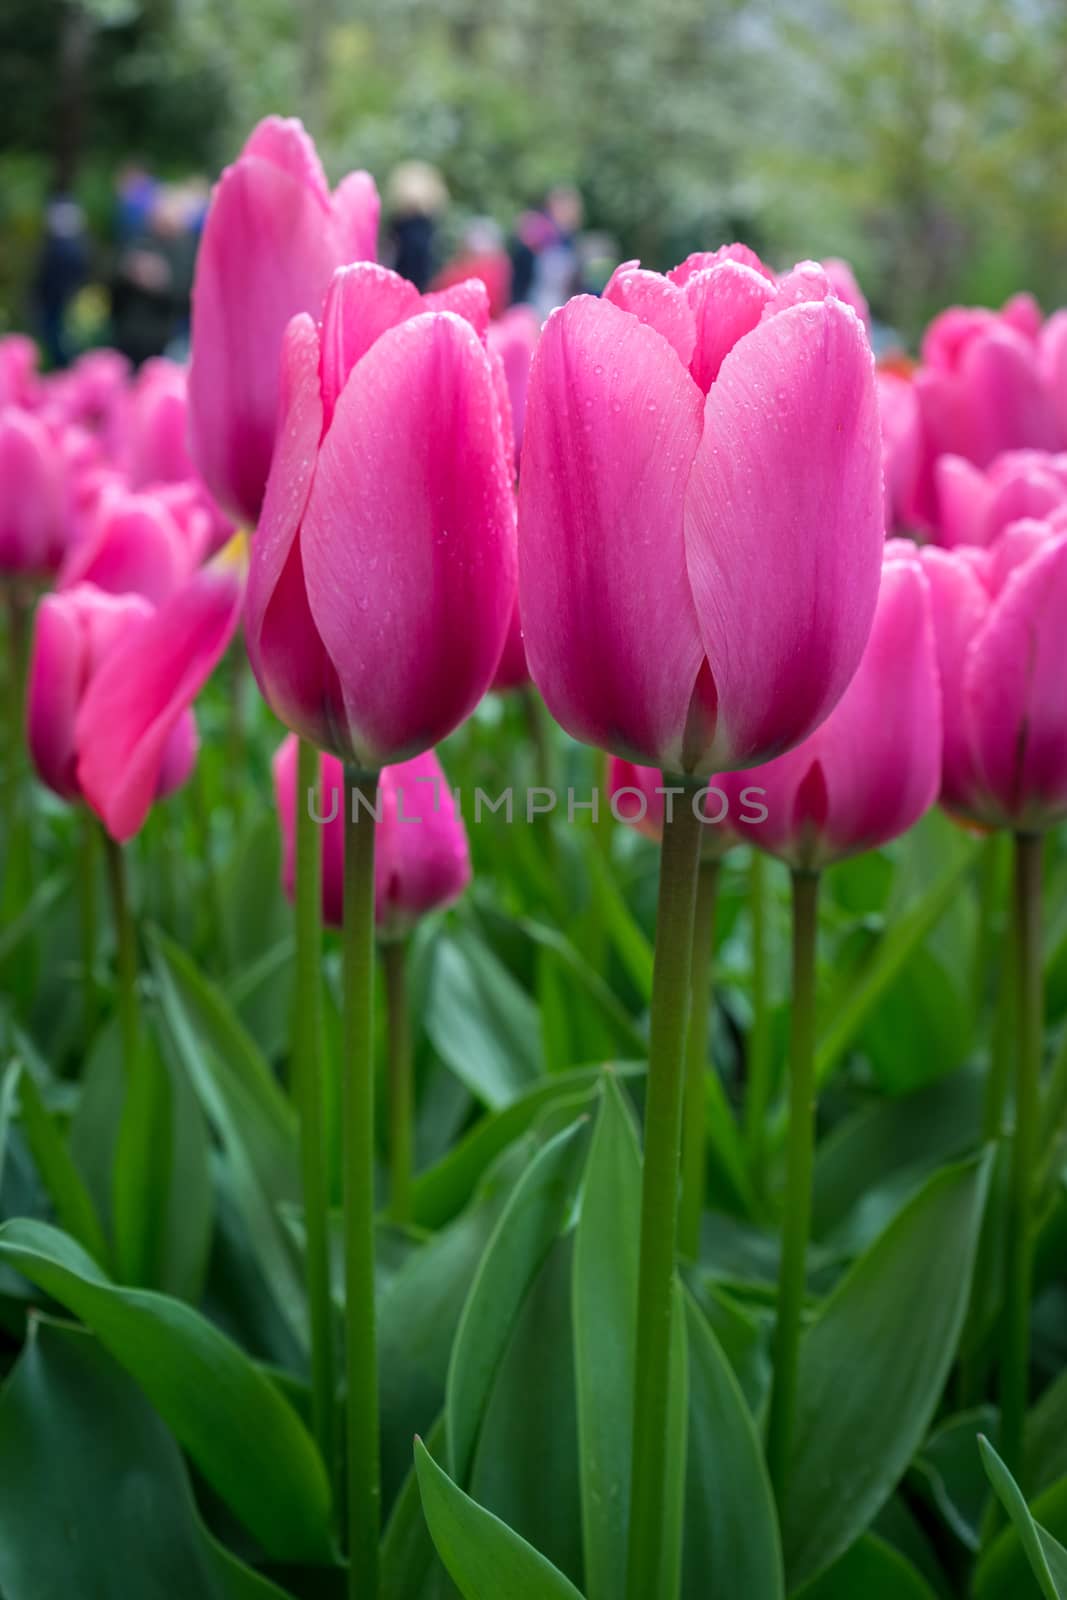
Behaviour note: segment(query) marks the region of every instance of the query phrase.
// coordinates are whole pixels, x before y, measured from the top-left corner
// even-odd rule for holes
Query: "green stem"
[[[347,1453],[349,1600],[376,1600],[380,1513],[380,1484],[374,1274],[374,1065],[373,1061],[374,935],[374,811],[377,777],[346,768],[343,963],[344,1025],[344,1210],[346,1303]]]
[[[646,1098],[636,1345],[628,1579],[628,1600],[672,1600],[661,1591],[665,1555],[664,1484],[668,1474],[667,1443],[670,1338],[674,1296],[680,1143],[684,1081],[684,1061],[701,821],[693,810],[691,787],[674,799],[672,813],[665,822],[662,843]]]
[[[13,856],[28,844],[26,840],[19,841],[21,774],[24,760],[25,726],[26,675],[28,652],[29,606],[17,583],[12,581],[5,586],[9,661],[8,702],[8,746],[5,752],[4,799],[6,866],[10,876]],[[20,868],[26,881],[24,885],[28,892],[30,885],[24,868]]]
[[[988,981],[998,943],[998,924],[1001,903],[1003,834],[996,832],[983,842],[978,865],[978,912],[970,983],[973,1013],[978,1020],[984,1015],[988,990]]]
[[[682,1178],[678,1239],[680,1255],[694,1261],[699,1253],[701,1219],[704,1199],[706,1156],[705,1124],[707,1093],[709,1011],[711,999],[715,914],[720,872],[719,860],[709,859],[700,862],[697,883],[691,969],[691,993],[686,1054],[686,1079],[682,1139]]]
[[[749,869],[749,905],[751,936],[751,968],[752,1020],[748,1044],[748,1075],[745,1105],[745,1130],[756,1194],[763,1195],[765,1190],[766,1127],[771,1095],[771,1066],[766,939],[766,861],[761,851],[753,848]]]
[[[790,1100],[784,1221],[774,1351],[774,1371],[767,1437],[768,1466],[781,1513],[785,1504],[796,1401],[798,1359],[806,1281],[806,1261],[810,1227],[815,1118],[814,1036],[815,1032],[815,987],[819,878],[814,872],[794,871],[793,881],[792,1009],[790,1051]]]
[[[313,1427],[324,1462],[332,1480],[337,1464],[332,1304],[330,1278],[328,1219],[329,1203],[328,1172],[324,1143],[323,1029],[321,978],[321,904],[322,850],[321,833],[308,805],[308,794],[319,787],[319,757],[315,747],[301,739],[298,746],[295,846],[295,1000],[293,1070],[293,1091],[299,1115],[301,1177],[306,1239],[305,1267],[309,1314]]]
[[[413,1115],[414,1101],[412,1047],[406,976],[407,958],[406,941],[394,940],[385,943],[382,948],[385,981],[390,1099],[390,1217],[396,1224],[405,1225],[411,1220],[411,1200],[414,1132]]]
[[[249,671],[243,638],[239,635],[231,648],[228,679],[228,708],[226,737],[230,798],[235,820],[240,822],[244,799],[244,780],[246,772],[247,710]]]
[[[129,1074],[138,1054],[139,1040],[139,1022],[136,990],[137,972],[136,942],[129,902],[125,860],[122,847],[102,829],[116,943],[116,967],[118,983],[118,1008],[120,1032],[125,1069]]]
[[[989,1067],[984,1086],[982,1124],[983,1142],[991,1142],[1003,1137],[1005,1110],[1012,1073],[1013,1057],[1016,1046],[1016,1017],[1017,997],[1014,976],[1016,962],[1017,934],[1014,913],[1007,928],[1004,944],[1006,960],[1002,969],[993,1020]]]
[[[79,909],[82,968],[84,1051],[88,1050],[96,1022],[96,986],[95,982],[97,905],[96,886],[96,826],[94,816],[86,808],[80,818],[79,883]]]
[[[1000,1386],[1001,1422],[1000,1449],[1006,1463],[1024,1490],[1024,1434],[1028,1389],[1034,1244],[1033,1185],[1038,1136],[1043,999],[1041,923],[1042,835],[1019,833],[1015,839],[1015,907],[1018,1047],[1016,1064],[1015,1123],[1010,1180],[1006,1264],[1006,1298]]]

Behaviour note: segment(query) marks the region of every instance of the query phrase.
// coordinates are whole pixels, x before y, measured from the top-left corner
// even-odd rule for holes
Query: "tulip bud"
[[[256,127],[236,162],[224,171],[214,192],[198,255],[193,293],[192,362],[189,381],[190,441],[193,457],[212,494],[236,521],[254,525],[259,516],[273,450],[279,398],[279,358],[283,335],[290,320],[303,311],[318,319],[333,271],[342,264],[375,256],[379,201],[373,181],[364,171],[349,174],[331,195],[313,143],[298,121],[269,116]]]
[[[380,939],[404,936],[421,916],[446,907],[463,893],[472,876],[466,832],[436,754],[431,750],[410,761],[383,769],[379,777],[375,855],[375,921]],[[283,848],[282,877],[285,892],[291,900],[294,892],[296,807],[311,805],[322,834],[322,911],[325,924],[339,928],[343,921],[344,822],[344,774],[341,762],[327,754],[321,755],[319,796],[297,795],[297,739],[289,735],[277,750],[272,765]]]
[[[46,425],[38,417],[11,406],[0,411],[0,575],[23,575],[40,577],[57,571],[68,537],[67,504],[63,456]]]
[[[948,810],[985,825],[1031,832],[1048,828],[1067,817],[1067,704],[1065,700],[1064,639],[1067,628],[1067,527],[1026,519],[1009,526],[987,550],[961,546],[951,552],[927,546],[921,557],[931,586],[944,704],[944,772],[941,798]]]
[[[291,322],[283,347],[279,441],[253,551],[245,623],[250,661],[264,696],[283,723],[367,773],[419,753],[445,737],[472,711],[492,681],[510,624],[515,592],[514,500],[491,364],[473,326],[450,310],[427,313],[415,288],[385,269],[362,264],[338,272],[329,292],[321,333],[306,316]]]
[[[739,833],[744,839],[802,870],[813,870],[883,844],[910,828],[937,799],[941,768],[941,704],[930,592],[914,546],[895,540],[887,549],[874,623],[859,668],[838,704],[818,730],[794,749],[750,773],[734,772],[721,779],[733,807],[748,784],[761,786],[765,819],[749,822],[738,805]]]
[[[153,802],[186,781],[196,755],[196,730],[190,706],[231,639],[240,611],[241,574],[231,561],[221,561],[201,570],[156,610],[142,595],[109,595],[87,583],[43,598],[36,617],[29,678],[27,730],[31,754],[42,781],[67,800],[84,799],[119,842],[139,831]]]
[[[529,668],[553,715],[574,736],[644,765],[694,776],[768,760],[812,731],[839,700],[858,663],[873,616],[884,535],[879,426],[871,352],[856,313],[836,299],[822,270],[807,262],[779,283],[742,247],[690,259],[665,279],[629,264],[614,275],[601,300],[580,296],[553,314],[542,333],[531,370],[519,495],[520,600]]]

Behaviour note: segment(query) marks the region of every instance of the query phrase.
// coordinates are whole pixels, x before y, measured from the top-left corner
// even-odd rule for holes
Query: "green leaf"
[[[780,1538],[774,1502],[758,1435],[734,1374],[698,1304],[685,1294],[690,1395],[683,1581],[683,1600],[705,1600],[706,1595],[735,1593],[749,1600],[782,1600],[785,1592]]]
[[[1017,1527],[1010,1523],[982,1554],[973,1582],[974,1600],[1040,1600],[1042,1591]],[[1033,1499],[1031,1516],[1042,1537],[1040,1543],[1053,1576],[1057,1577],[1057,1569],[1045,1543],[1050,1538],[1059,1544],[1067,1539],[1067,1477],[1063,1477]]]
[[[907,1559],[877,1536],[866,1534],[817,1579],[797,1592],[796,1600],[936,1600],[935,1592]]]
[[[1005,1464],[984,1436],[978,1436],[978,1444],[985,1470],[994,1489],[1011,1520],[1041,1591],[1046,1600],[1067,1600],[1067,1550],[1034,1520],[1021,1490]]]
[[[564,1129],[537,1154],[515,1189],[489,1243],[469,1293],[456,1334],[446,1383],[446,1434],[451,1472],[458,1481],[465,1481],[486,1402],[527,1290],[564,1224],[573,1199],[584,1142],[580,1137],[582,1123]]]
[[[7,1600],[65,1600],[74,1595],[100,1600],[163,1600],[179,1594],[195,1594],[198,1600],[284,1600],[283,1591],[236,1560],[203,1528],[179,1448],[143,1395],[91,1334],[70,1326],[37,1319],[31,1322],[27,1342],[0,1399],[0,1474],[5,1486],[0,1511],[0,1587]]]
[[[995,1427],[997,1414],[992,1406],[984,1406],[948,1419],[931,1433],[914,1465],[914,1471],[920,1480],[924,1480],[931,1500],[946,1523],[967,1548],[977,1554],[981,1541],[982,1522],[989,1499],[989,1486],[975,1447],[977,1434]]]
[[[466,1600],[568,1600],[581,1600],[581,1595],[571,1582],[514,1531],[464,1493],[433,1460],[419,1439],[414,1450],[424,1512],[438,1553]]]
[[[1030,1412],[1026,1428],[1027,1470],[1026,1482],[1036,1491],[1040,1491],[1067,1474],[1067,1371],[1063,1371],[1044,1391]]]
[[[133,1061],[124,1060],[123,1089],[116,1141],[113,1152],[112,1225],[117,1275],[126,1282],[162,1287],[173,1159],[173,1109],[170,1079],[155,1040],[142,1022],[138,1030]]]
[[[17,1060],[7,1064],[0,1076],[0,1188],[2,1188],[9,1130],[15,1105],[17,1084],[21,1069]]]
[[[790,1587],[816,1577],[859,1537],[894,1489],[925,1434],[950,1369],[965,1314],[989,1171],[987,1156],[947,1168],[933,1177],[843,1278],[803,1336],[800,1350],[797,1418],[790,1469],[790,1490],[783,1533]]]
[[[137,1382],[206,1478],[269,1553],[280,1560],[330,1560],[329,1494],[325,1470],[309,1434],[291,1406],[231,1341],[186,1304],[152,1292],[114,1286],[76,1242],[46,1224],[20,1219],[0,1226],[0,1257],[80,1317]]]
[[[635,1125],[612,1074],[606,1074],[602,1083],[600,1108],[587,1164],[574,1252],[573,1311],[582,1521],[586,1585],[589,1600],[603,1600],[625,1593],[631,1469],[631,1404],[634,1385],[641,1180],[641,1161]],[[684,1311],[679,1298],[673,1327],[671,1431],[674,1443],[667,1456],[676,1470],[664,1492],[664,1515],[679,1537],[666,1540],[669,1564],[679,1561],[684,1490],[687,1379]],[[663,1575],[663,1593],[678,1592],[670,1570]]]
[[[60,1223],[102,1267],[108,1265],[108,1249],[103,1230],[90,1194],[69,1152],[64,1138],[44,1104],[31,1074],[24,1068],[18,1080],[23,1127],[43,1184],[51,1199]]]
[[[933,884],[893,921],[862,971],[851,980],[848,990],[832,1013],[832,1020],[822,1033],[816,1052],[816,1071],[818,1084],[824,1083],[859,1033],[868,1018],[901,973],[906,963],[953,903],[961,882],[971,867],[978,851],[978,841],[968,841]]]
[[[415,1460],[411,1458],[404,1482],[391,1511],[382,1537],[378,1600],[450,1600],[457,1592],[441,1566],[423,1512]],[[426,1449],[436,1459],[444,1446],[444,1418],[442,1413],[426,1436]]]
[[[442,935],[436,944],[425,1017],[426,1032],[442,1059],[479,1100],[494,1110],[507,1105],[543,1073],[538,1012],[532,999],[491,951],[470,932]]]
[[[224,1150],[252,1250],[278,1305],[298,1342],[306,1344],[306,1316],[303,1284],[295,1248],[279,1214],[282,1205],[296,1205],[300,1199],[295,1113],[256,1047],[219,992],[196,968],[183,952],[156,929],[149,941],[163,1019],[172,1045]]]
[[[616,876],[600,849],[593,848],[586,853],[586,860],[592,879],[593,889],[604,924],[622,964],[645,1004],[650,1001],[652,988],[653,946],[633,917],[619,888]]]

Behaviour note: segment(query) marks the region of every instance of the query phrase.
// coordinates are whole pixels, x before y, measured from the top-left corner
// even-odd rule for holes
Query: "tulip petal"
[[[921,552],[920,560],[929,582],[943,704],[943,742],[942,801],[951,809],[967,814],[977,797],[979,785],[964,712],[964,671],[970,642],[990,610],[990,593],[975,565],[958,554],[927,546]]]
[[[964,707],[967,726],[981,777],[999,807],[1004,824],[1022,829],[1047,827],[1067,816],[1067,718],[1064,713],[1065,668],[1064,637],[1067,620],[1067,536],[1059,536],[1040,547],[1030,560],[1011,574],[971,647],[964,672]]]
[[[672,346],[685,366],[690,366],[696,345],[697,331],[694,315],[684,292],[668,279],[657,273],[642,270],[636,262],[627,262],[616,268],[603,291],[603,298],[636,316],[639,321],[655,328]]]
[[[352,369],[383,332],[419,312],[421,305],[419,293],[413,284],[386,268],[371,262],[361,261],[338,270],[333,277],[325,299],[321,335],[321,381],[325,428],[329,426],[337,400]]]
[[[609,303],[580,296],[552,315],[542,334],[531,372],[520,488],[520,601],[530,670],[554,717],[574,736],[645,764],[682,771],[682,748],[689,706],[704,657],[686,570],[683,528],[684,489],[700,436],[701,392],[658,333]]]
[[[220,658],[234,632],[239,617],[242,585],[239,572],[229,563],[217,563],[200,571],[157,612],[132,627],[107,655],[89,685],[77,717],[78,778],[85,797],[115,839],[123,842],[139,830],[166,774],[175,729]]]
[[[32,759],[42,781],[63,798],[73,800],[79,797],[74,725],[87,665],[87,647],[73,610],[54,594],[43,597],[35,618],[33,644],[28,681],[27,712],[27,738]]]
[[[242,149],[240,158],[254,157],[274,166],[316,194],[324,209],[329,205],[329,188],[315,144],[300,119],[269,115],[255,126]]]
[[[719,696],[719,716],[711,762],[725,771],[764,760],[811,733],[839,699],[859,662],[874,612],[881,566],[884,515],[879,421],[871,356],[861,324],[851,309],[834,299],[795,306],[762,323],[732,349],[705,401],[705,427],[686,495],[685,543],[697,617]]]
[[[724,245],[713,251],[694,252],[666,274],[672,283],[683,286],[697,273],[714,267],[724,261],[735,261],[752,269],[773,284],[776,276],[749,246],[736,242]]]
[[[322,445],[301,532],[300,545],[311,615],[340,680],[348,726],[337,753],[356,757],[369,770],[427,748],[467,716],[489,686],[503,646],[515,593],[514,502],[488,357],[470,324],[449,313],[419,315],[384,334],[352,372]]]
[[[193,556],[182,532],[163,504],[148,495],[131,495],[117,498],[102,512],[92,533],[74,546],[61,572],[57,587],[64,590],[79,582],[89,582],[112,594],[137,593],[158,606],[193,569]]]
[[[346,175],[337,186],[332,198],[332,208],[337,246],[337,260],[342,263],[358,259],[374,261],[377,254],[377,239],[380,214],[380,200],[375,182],[371,174],[363,170],[357,170]]]
[[[695,273],[686,280],[685,292],[696,321],[696,345],[691,364],[692,375],[705,394],[717,377],[723,360],[739,339],[758,325],[765,308],[774,296],[774,286],[763,274],[739,261],[727,258],[712,267]]]
[[[422,296],[421,310],[425,312],[452,312],[471,324],[482,341],[486,339],[490,323],[490,307],[488,289],[480,278],[469,278]]]

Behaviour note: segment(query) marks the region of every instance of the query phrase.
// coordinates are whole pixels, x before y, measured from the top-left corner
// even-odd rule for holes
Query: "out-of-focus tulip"
[[[1035,832],[1067,818],[1067,676],[1064,640],[1067,636],[1067,527],[1025,519],[1008,527],[988,548],[924,549],[921,559],[931,585],[944,703],[944,760],[941,800],[950,810],[985,825]]]
[[[0,338],[0,408],[9,405],[16,405],[25,408],[32,408],[38,396],[37,348],[33,340],[23,335],[11,334]]]
[[[664,791],[671,787],[670,780],[658,769],[638,765],[613,756],[609,764],[608,782],[609,794],[613,815],[650,839],[659,841],[662,836],[667,796]],[[731,801],[717,776],[708,780],[704,807],[705,823],[701,837],[701,857],[706,860],[718,859],[741,840],[739,834],[731,824]],[[692,799],[675,792],[671,801],[672,805],[690,804]],[[752,806],[757,810],[763,801],[757,800]],[[741,803],[747,807],[750,803],[747,798]]]
[[[517,469],[522,446],[530,366],[540,334],[538,318],[529,306],[517,305],[512,307],[497,321],[491,323],[488,332],[488,346],[500,359],[505,375],[509,398]]]
[[[877,374],[878,403],[881,422],[883,467],[887,531],[905,529],[912,519],[920,456],[920,437],[918,404],[912,376],[889,368],[879,367]]]
[[[869,333],[871,322],[869,305],[849,262],[840,257],[825,258],[821,263],[822,268],[829,280],[836,297],[853,308]]]
[[[532,674],[554,716],[572,735],[634,761],[679,773],[704,774],[767,760],[809,734],[832,709],[855,671],[873,618],[884,535],[879,423],[872,358],[863,327],[815,263],[804,263],[777,283],[743,246],[689,259],[665,278],[629,264],[615,272],[601,300],[579,296],[550,317],[533,358],[520,483],[520,592],[526,649]]]
[[[58,587],[63,590],[87,583],[114,595],[139,594],[157,607],[190,575],[198,563],[201,551],[158,496],[114,490],[105,494],[90,530],[71,549],[59,574]]]
[[[383,769],[379,778],[375,856],[375,922],[380,939],[405,935],[423,915],[450,905],[465,891],[472,872],[466,831],[436,754],[430,750],[408,762]],[[325,754],[320,757],[320,793],[313,805],[322,830],[322,903],[324,923],[340,928],[343,918],[344,822],[344,770],[338,758]],[[292,899],[294,890],[296,805],[308,805],[308,796],[297,794],[297,739],[290,734],[277,750],[272,765],[283,847],[282,877],[286,894]]]
[[[1066,444],[1061,397],[1056,396],[1052,371],[1055,328],[1042,328],[1040,310],[1029,295],[1017,295],[998,312],[984,308],[951,307],[932,321],[922,341],[922,362],[915,380],[921,420],[922,450],[915,502],[917,516],[925,526],[936,527],[939,522],[936,463],[945,453],[960,456],[982,468],[1003,452],[1025,448],[1054,451]]]
[[[331,195],[312,140],[298,121],[269,116],[255,128],[236,162],[223,172],[212,198],[199,251],[193,292],[192,357],[189,384],[191,451],[203,477],[219,504],[236,520],[254,525],[260,513],[274,444],[279,398],[279,358],[284,332],[292,317],[304,311],[318,320],[332,274],[340,265],[375,257],[379,202],[374,182],[366,172],[349,173]]]
[[[39,418],[12,405],[0,412],[0,574],[41,576],[55,572],[61,562],[68,536],[66,474],[63,456],[47,426]]]
[[[122,453],[131,484],[135,488],[158,483],[184,482],[197,475],[187,447],[188,374],[185,368],[165,358],[155,358],[144,364],[129,392]]]
[[[380,267],[360,263],[337,273],[327,298],[321,333],[307,315],[293,319],[283,345],[279,441],[252,555],[245,628],[250,660],[264,697],[290,729],[369,772],[410,757],[438,742],[471,712],[492,682],[511,619],[515,590],[515,512],[510,467],[490,361],[473,325],[449,310],[430,311],[411,284]],[[485,315],[484,289],[463,284],[435,306],[470,303]]]
[[[950,548],[960,545],[989,546],[1009,524],[1024,518],[1046,518],[1067,504],[1067,453],[1054,454],[1033,450],[1019,450],[1000,455],[985,472],[959,456],[943,455],[936,464],[938,512],[937,542]]]
[[[887,549],[873,628],[859,668],[834,711],[814,734],[788,753],[750,773],[730,773],[720,781],[735,806],[745,786],[760,785],[767,817],[749,823],[738,805],[738,831],[742,837],[800,870],[813,870],[883,844],[909,829],[937,800],[941,772],[942,724],[939,680],[930,591],[914,546],[894,540]]]
[[[196,730],[190,706],[232,637],[240,612],[241,574],[228,558],[200,571],[157,610],[140,595],[109,595],[88,583],[44,597],[36,616],[29,682],[27,730],[32,758],[43,781],[67,800],[85,799],[117,841],[126,840],[140,829],[154,800],[178,787],[190,773],[196,754]]]
[[[126,392],[131,370],[129,360],[118,351],[107,348],[89,350],[64,371],[50,375],[44,380],[40,408],[42,414],[56,427],[74,425],[101,437],[112,455],[118,454]]]

